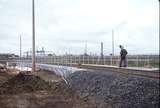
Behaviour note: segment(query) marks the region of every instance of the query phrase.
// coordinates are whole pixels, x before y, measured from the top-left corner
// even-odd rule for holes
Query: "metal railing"
[[[99,56],[94,56],[76,55],[63,55],[59,56],[53,55],[55,56],[37,56],[36,59],[36,63],[46,64],[59,65],[70,66],[76,64],[87,64],[104,65],[119,66],[119,60],[120,60],[119,56],[115,56],[113,57],[109,56],[105,56],[102,58]],[[154,68],[159,68],[159,55],[130,55],[126,57],[128,58],[127,59],[128,67],[137,67]],[[15,58],[14,58],[7,60],[0,60],[0,62],[5,62],[3,61],[12,62],[22,62],[31,63],[31,57],[27,56],[29,57]]]

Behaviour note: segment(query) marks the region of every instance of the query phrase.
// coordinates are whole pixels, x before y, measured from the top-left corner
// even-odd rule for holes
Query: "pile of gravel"
[[[78,95],[84,100],[91,103],[97,108],[158,108],[159,102],[159,80],[154,80],[142,78],[138,78],[136,77],[118,74],[112,73],[94,72],[90,72],[80,71],[82,72],[77,72],[70,75],[67,79],[70,85],[70,87],[77,91]]]
[[[0,86],[0,95],[5,94],[10,94],[25,93],[32,92],[40,90],[47,90],[51,88],[51,87],[48,82],[45,82],[44,80],[37,76],[31,75],[25,75],[20,73],[20,74],[17,75],[8,80],[2,84]]]

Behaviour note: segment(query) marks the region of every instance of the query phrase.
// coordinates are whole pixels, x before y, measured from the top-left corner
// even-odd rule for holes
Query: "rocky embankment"
[[[120,74],[101,72],[93,72],[81,71],[70,75],[67,79],[71,88],[77,91],[78,95],[84,100],[87,102],[91,103],[96,108],[158,108],[159,104],[159,80],[154,80],[137,77],[129,76]]]

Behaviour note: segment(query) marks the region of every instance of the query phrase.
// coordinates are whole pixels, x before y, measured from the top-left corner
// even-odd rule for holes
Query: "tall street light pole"
[[[112,54],[114,57],[114,30],[112,30]]]
[[[35,72],[35,4],[34,0],[32,0],[32,72]]]
[[[111,65],[113,65],[113,61],[114,53],[114,30],[112,30],[112,47],[111,60]]]
[[[21,54],[22,50],[22,43],[21,34],[20,36],[20,58],[21,60],[22,52]]]
[[[19,53],[20,57],[19,55],[20,59],[20,63],[19,61],[20,65],[20,69],[21,71],[22,59],[22,43],[21,34],[20,36],[20,53],[19,51],[20,55]]]

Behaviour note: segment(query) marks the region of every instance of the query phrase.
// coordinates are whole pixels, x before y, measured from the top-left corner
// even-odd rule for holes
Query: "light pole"
[[[103,42],[101,42],[101,57],[100,61],[103,66],[104,55],[103,54]]]
[[[20,36],[20,57],[21,59],[21,55],[22,47],[21,48],[22,44],[21,35]]]
[[[112,30],[112,54],[114,57],[114,30]]]
[[[112,47],[111,60],[111,65],[113,65],[113,61],[114,53],[114,30],[112,30]]]
[[[21,34],[20,37],[20,53],[19,51],[20,55],[20,63],[19,61],[20,65],[20,69],[21,71],[22,61],[22,52],[21,54],[22,50],[22,45]]]
[[[32,72],[35,72],[35,4],[34,0],[32,0]]]

